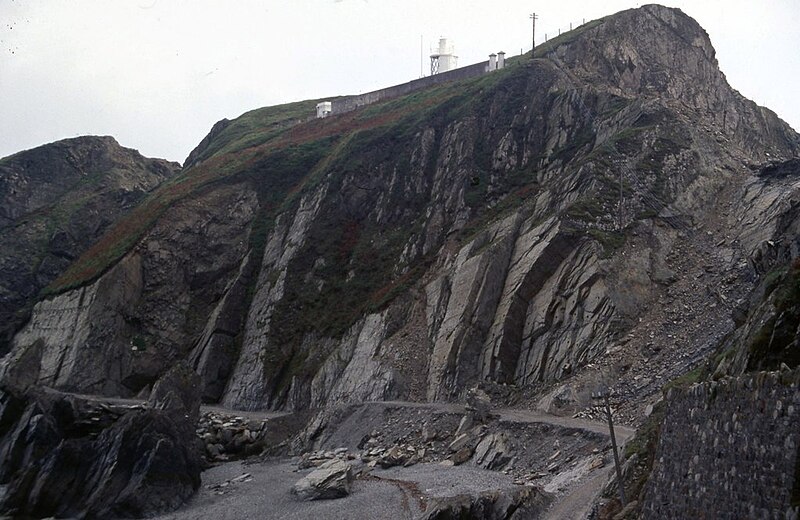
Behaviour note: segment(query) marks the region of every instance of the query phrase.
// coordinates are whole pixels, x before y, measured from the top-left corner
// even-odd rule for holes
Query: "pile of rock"
[[[314,467],[318,467],[327,462],[334,459],[347,460],[351,460],[356,459],[354,455],[348,453],[347,448],[338,448],[334,450],[321,450],[304,453],[300,458],[298,465],[298,469],[305,469]]]
[[[225,461],[252,454],[253,449],[257,450],[257,442],[262,438],[265,431],[266,420],[248,419],[238,416],[225,415],[215,412],[205,412],[200,418],[196,432],[204,445],[206,458],[211,461]]]
[[[366,450],[361,454],[361,458],[369,467],[379,466],[385,469],[396,466],[402,466],[407,467],[422,462],[429,461],[428,453],[425,447],[415,447],[409,444],[402,445],[393,445],[387,449],[377,447]]]
[[[586,419],[601,422],[605,422],[607,418],[604,407],[602,406],[591,406],[579,411],[572,415],[573,419],[574,418]],[[617,410],[613,405],[611,408],[613,416]]]
[[[298,469],[304,469],[321,467],[333,460],[341,460],[351,465],[355,474],[368,473],[370,469],[377,466],[385,469],[397,466],[403,466],[407,467],[422,462],[429,462],[436,459],[424,448],[418,448],[408,444],[402,444],[389,447],[382,447],[378,446],[368,447],[357,453],[351,453],[345,448],[338,448],[334,450],[322,450],[306,453],[301,456],[298,463]]]
[[[388,429],[381,431],[376,429],[363,437],[357,446],[358,452],[349,453],[346,448],[308,452],[302,456],[297,466],[301,469],[316,467],[335,458],[349,461],[361,471],[362,466],[369,468],[378,467],[386,469],[397,466],[406,467],[425,462],[438,462],[450,466],[464,464],[474,458],[475,464],[488,469],[502,470],[511,462],[513,450],[506,434],[493,433],[487,424],[492,420],[489,396],[481,390],[473,389],[467,395],[466,411],[455,432],[453,423],[448,427],[428,417],[417,430],[409,425],[413,420],[402,419],[398,424],[399,428],[392,428],[393,422],[387,423]]]
[[[487,393],[480,389],[472,388],[466,395],[466,412],[447,447],[449,454],[443,463],[447,465],[460,465],[474,458],[475,464],[488,469],[499,470],[504,468],[512,462],[511,449],[506,434],[490,433],[486,424],[493,418],[490,412],[491,402]]]

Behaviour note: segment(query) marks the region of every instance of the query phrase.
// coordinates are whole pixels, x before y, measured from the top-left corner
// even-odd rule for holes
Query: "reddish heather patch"
[[[364,108],[324,119],[314,119],[296,124],[275,138],[263,144],[213,157],[191,168],[180,180],[159,187],[154,195],[118,222],[97,242],[91,247],[64,273],[49,286],[50,292],[58,292],[96,278],[107,268],[127,252],[155,222],[169,206],[206,185],[252,166],[267,153],[286,146],[306,143],[332,136],[345,135],[354,131],[374,128],[392,123],[409,113],[409,107],[403,107],[366,117],[362,116]],[[416,104],[415,109],[420,109],[437,104],[451,96],[445,92]],[[301,189],[305,181],[301,181],[291,188],[290,195]]]

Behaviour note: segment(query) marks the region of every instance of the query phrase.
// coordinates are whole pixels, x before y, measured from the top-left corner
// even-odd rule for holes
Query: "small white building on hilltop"
[[[453,46],[449,40],[441,37],[437,51],[431,55],[431,75],[407,82],[367,93],[353,96],[340,97],[333,101],[324,101],[316,104],[316,118],[324,118],[333,114],[333,108],[335,104],[337,114],[345,113],[382,100],[393,98],[449,81],[453,81],[475,77],[505,68],[506,64],[506,55],[502,51],[490,54],[488,61],[479,62],[459,68],[457,61],[458,57],[454,53]]]
[[[329,101],[325,101],[317,104],[316,107],[316,118],[322,118],[327,117],[332,111],[332,103]]]
[[[487,67],[487,71],[499,70],[505,68],[505,52],[501,51],[496,54],[493,53],[489,55],[489,59]]]

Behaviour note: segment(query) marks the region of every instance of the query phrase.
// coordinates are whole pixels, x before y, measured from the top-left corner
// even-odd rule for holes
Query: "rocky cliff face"
[[[293,409],[376,399],[453,400],[477,382],[510,384],[537,391],[565,381],[572,405],[580,407],[582,392],[602,376],[619,380],[621,387],[654,396],[659,381],[687,369],[687,356],[707,353],[736,325],[730,316],[762,274],[755,260],[782,231],[787,212],[796,205],[797,174],[787,174],[780,189],[759,175],[761,164],[800,155],[798,135],[771,112],[741,97],[724,79],[705,31],[679,10],[647,6],[587,24],[536,49],[535,59],[521,59],[484,77],[439,87],[327,119],[300,122],[313,102],[261,110],[217,126],[192,157],[192,166],[151,200],[170,200],[169,208],[124,248],[125,220],[105,243],[115,247],[105,274],[37,305],[30,323],[13,340],[18,349],[41,339],[45,344],[40,381],[61,388],[128,395],[141,391],[177,359],[189,359],[203,379],[204,399],[235,407]],[[72,286],[79,272],[93,272],[92,258],[84,257],[71,266]],[[676,304],[675,292],[688,298]]]
[[[60,141],[16,154],[0,161],[0,288],[0,354],[7,350],[12,336],[30,311],[26,305],[73,261],[105,232],[110,224],[126,213],[145,197],[148,192],[179,171],[179,165],[162,160],[145,158],[134,150],[123,148],[112,137],[82,137]]]
[[[187,355],[187,335],[198,331],[218,300],[228,288],[227,275],[238,270],[239,263],[246,252],[246,238],[253,215],[254,198],[251,192],[234,185],[207,194],[167,212],[159,225],[153,228],[142,244],[93,284],[48,299],[38,304],[28,324],[15,338],[15,344],[22,345],[35,340],[42,331],[48,331],[40,378],[41,383],[57,388],[115,395],[130,395],[153,383],[165,368]],[[214,208],[225,207],[227,212],[220,214]],[[224,333],[224,329],[214,328],[216,334]]]
[[[793,159],[785,162],[773,162],[760,169],[757,178],[745,187],[745,196],[748,204],[754,207],[753,218],[747,222],[743,235],[754,245],[751,261],[754,271],[760,275],[754,289],[733,315],[738,328],[719,346],[717,354],[707,365],[715,378],[723,376],[739,376],[748,372],[800,367],[800,253],[800,161]]]

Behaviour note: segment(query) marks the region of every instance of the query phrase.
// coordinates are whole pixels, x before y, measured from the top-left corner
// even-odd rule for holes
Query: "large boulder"
[[[478,444],[475,450],[475,461],[476,465],[492,470],[497,470],[502,469],[512,460],[513,452],[509,445],[509,441],[505,432],[487,434]]]
[[[176,422],[188,422],[193,428],[199,421],[201,399],[200,394],[200,377],[185,362],[181,361],[163,375],[154,385],[148,401],[153,408],[163,410],[172,416]]]
[[[293,486],[292,493],[302,500],[308,501],[313,500],[342,498],[350,493],[353,478],[350,465],[340,459],[333,459],[323,464],[317,469],[301,479]]]

